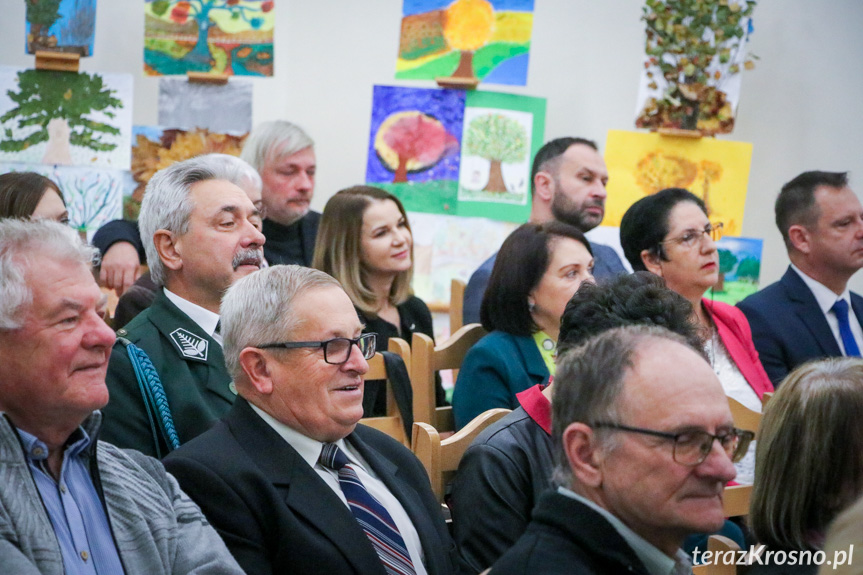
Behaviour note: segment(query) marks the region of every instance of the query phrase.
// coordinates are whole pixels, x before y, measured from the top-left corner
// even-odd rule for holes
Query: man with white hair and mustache
[[[202,433],[229,410],[236,396],[223,356],[218,313],[222,295],[235,280],[261,269],[264,239],[259,212],[241,187],[243,176],[235,166],[205,155],[172,165],[156,174],[148,185],[138,220],[152,278],[160,288],[152,305],[116,334],[120,337],[111,354],[107,378],[110,400],[104,411],[105,423],[101,438],[111,443],[161,458],[173,448]]]

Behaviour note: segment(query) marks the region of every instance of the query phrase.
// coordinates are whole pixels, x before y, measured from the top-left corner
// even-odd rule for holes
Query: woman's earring
[[[536,307],[535,302],[530,302],[529,300],[528,305],[528,309],[530,313],[533,313]]]

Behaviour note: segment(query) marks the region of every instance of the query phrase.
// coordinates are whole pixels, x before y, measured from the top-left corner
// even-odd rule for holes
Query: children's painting
[[[80,234],[90,240],[97,229],[106,223],[121,217],[122,209],[122,191],[125,172],[121,170],[97,169],[86,167],[15,163],[0,163],[0,173],[30,171],[38,173],[57,183],[62,193],[69,216],[69,225],[78,230]]]
[[[754,56],[745,51],[752,28],[752,15],[756,0],[737,0],[682,2],[675,0],[647,0],[642,10],[642,19],[646,25],[646,45],[637,106],[636,126],[640,128],[670,128],[700,131],[704,135],[732,132],[740,92],[742,69],[752,69]]]
[[[214,132],[241,136],[246,134],[251,130],[252,116],[252,85],[250,81],[235,80],[223,85],[191,82],[184,78],[161,78],[159,84],[159,125],[185,130],[204,129]]]
[[[752,144],[717,140],[710,138],[695,139],[611,130],[607,138],[605,158],[609,172],[608,195],[604,225],[618,226],[625,211],[637,200],[665,188],[678,187],[687,189],[704,200],[711,222],[723,222],[725,235],[737,236],[741,234],[752,153]]]
[[[148,75],[183,75],[190,71],[229,75],[273,76],[273,35],[275,19],[274,0],[145,0],[144,68]]]
[[[128,185],[124,191],[123,217],[132,220],[137,219],[147,183],[157,171],[166,168],[174,163],[207,153],[221,153],[239,156],[246,134],[240,136],[211,132],[205,129],[184,130],[154,126],[133,126],[134,142],[131,155],[131,171],[133,182],[130,189]]]
[[[33,54],[37,51],[76,53],[84,57],[92,55],[95,34],[96,0],[25,0],[26,10],[26,50],[28,54]]]
[[[400,197],[407,210],[437,213],[454,213],[457,198],[459,169],[459,154],[465,103],[465,91],[374,86],[373,103],[366,178],[367,183],[378,185]]]
[[[714,299],[733,305],[758,290],[762,255],[763,239],[724,236],[716,243],[719,257],[719,281],[713,289],[711,293]]]
[[[132,76],[125,74],[76,73],[18,69],[10,67],[0,67],[0,162],[25,162],[125,169],[129,169],[129,151],[131,140]]]
[[[481,217],[517,222],[525,221],[529,213],[529,179],[530,163],[543,138],[545,99],[486,92],[375,86],[366,177],[366,182],[386,189],[398,196],[409,211]]]
[[[411,212],[409,218],[414,235],[414,255],[415,259],[413,285],[417,296],[434,306],[446,306],[450,299],[451,279],[460,279],[467,282],[472,274],[491,254],[495,253],[509,234],[516,228],[517,224],[492,220],[485,218],[466,218]]]
[[[524,86],[527,82],[528,63],[533,21],[534,0],[404,0],[399,49],[395,78],[399,79],[428,80],[441,79],[472,80],[486,83]]]

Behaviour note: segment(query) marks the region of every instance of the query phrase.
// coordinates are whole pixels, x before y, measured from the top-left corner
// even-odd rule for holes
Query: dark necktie
[[[831,308],[838,320],[839,330],[846,356],[851,356],[860,357],[860,352],[852,332],[849,320],[849,306],[845,299],[838,299]]]
[[[336,444],[324,444],[318,461],[325,467],[337,471],[340,486],[353,515],[368,537],[389,575],[415,575],[415,571],[404,541],[391,516],[381,504],[366,490],[344,452]]]

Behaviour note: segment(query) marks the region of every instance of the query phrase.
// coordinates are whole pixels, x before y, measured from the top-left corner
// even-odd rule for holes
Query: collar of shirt
[[[35,436],[23,430],[16,428],[18,434],[22,441],[27,458],[40,467],[44,465],[49,455],[47,445]],[[80,425],[70,437],[64,450],[64,458],[76,457],[90,445],[91,439],[85,430]]]
[[[551,402],[543,395],[542,391],[549,383],[544,384],[538,384],[516,394],[517,401],[534,422],[541,427],[546,434],[551,435]]]
[[[293,448],[297,451],[301,458],[305,461],[313,468],[317,465],[324,443],[308,437],[284,424],[258,407],[250,403],[250,407],[271,427]],[[351,449],[347,449],[346,443],[343,438],[334,443],[347,455],[352,464],[362,465],[354,456]]]
[[[850,291],[846,286],[846,290],[839,296],[829,288],[807,275],[791,263],[791,268],[797,273],[811,291],[823,313],[826,315],[831,312],[831,309],[838,299],[843,299],[848,303],[850,308]]]
[[[220,316],[177,295],[163,287],[166,297],[184,313],[208,335],[212,337],[216,329]]]
[[[651,575],[671,575],[678,572],[681,566],[681,571],[686,572],[686,566],[692,566],[688,555],[679,548],[674,558],[670,557],[640,536],[607,510],[577,493],[563,487],[558,487],[558,492],[577,501],[589,507],[604,517],[630,546],[642,562]]]

